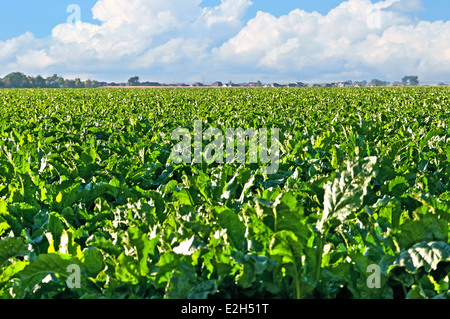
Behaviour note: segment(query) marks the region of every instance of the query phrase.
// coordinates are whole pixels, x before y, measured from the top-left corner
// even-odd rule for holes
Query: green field
[[[0,298],[172,298],[356,298],[449,298],[450,258],[450,89],[423,87],[419,88],[185,89],[0,90]],[[216,163],[174,164],[169,157],[176,142],[171,139],[171,132],[179,126],[193,132],[196,119],[203,122],[203,128],[276,128],[280,129],[278,173],[263,175],[260,163]]]

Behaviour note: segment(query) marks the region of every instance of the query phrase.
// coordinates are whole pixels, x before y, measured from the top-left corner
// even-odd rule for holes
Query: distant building
[[[248,85],[250,87],[261,87],[264,85],[260,82],[262,81],[259,81],[255,82],[249,82]]]
[[[160,86],[162,85],[158,82],[152,82],[146,81],[148,82],[140,82],[139,86]]]
[[[191,85],[194,87],[201,87],[206,86],[204,84],[199,82],[195,82],[195,83]]]
[[[265,86],[267,87],[277,88],[284,87],[280,84],[276,83],[272,83],[267,85]]]
[[[367,86],[367,81],[363,80],[365,81],[354,81],[353,84],[356,88],[356,86],[359,87],[363,87]]]
[[[338,87],[351,87],[353,86],[352,81],[344,81],[346,82],[342,82],[338,83]]]
[[[241,85],[237,84],[231,82],[233,81],[231,81],[225,86],[228,87],[238,87]]]
[[[222,87],[224,86],[222,82],[218,81],[215,82],[210,85],[213,87]]]

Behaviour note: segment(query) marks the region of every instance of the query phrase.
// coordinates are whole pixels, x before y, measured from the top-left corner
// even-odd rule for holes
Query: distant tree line
[[[153,83],[147,82],[141,83],[138,76],[131,77],[127,83],[115,83],[101,82],[94,80],[90,80],[83,81],[79,78],[73,79],[66,79],[56,74],[45,78],[39,75],[34,77],[32,76],[26,75],[20,72],[13,72],[0,79],[0,89],[3,88],[96,88],[106,86],[126,86],[153,85],[158,84],[157,82]],[[349,86],[355,85],[362,86],[386,86],[390,85],[390,82],[374,79],[369,82],[365,81],[346,81],[345,84]],[[392,86],[418,86],[419,84],[418,76],[405,76],[401,82],[394,82]]]
[[[418,76],[404,76],[401,81],[396,81],[391,85],[396,86],[419,86],[419,80]],[[387,86],[391,83],[389,82],[388,82],[376,79],[374,79],[368,84],[371,86]]]
[[[377,79],[374,79],[369,82],[370,87],[371,86],[387,86],[391,83],[389,82]]]
[[[93,80],[89,80],[83,81],[79,78],[73,79],[66,79],[56,74],[45,78],[39,75],[34,77],[32,76],[26,75],[20,72],[13,72],[0,79],[0,88],[95,88],[108,85],[111,86],[118,85],[120,84],[113,83],[101,82]]]

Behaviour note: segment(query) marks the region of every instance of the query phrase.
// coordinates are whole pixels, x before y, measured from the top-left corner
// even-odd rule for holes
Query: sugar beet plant
[[[377,298],[449,298],[450,248],[449,242],[450,200],[450,90],[441,88],[369,88],[365,89],[235,89],[77,90],[0,90],[0,298]],[[170,156],[176,142],[170,138],[175,128],[184,128],[193,133],[195,121],[201,121],[203,130],[233,128],[279,128],[279,168],[275,174],[265,174],[260,163],[175,163]],[[203,149],[211,141],[203,140]]]

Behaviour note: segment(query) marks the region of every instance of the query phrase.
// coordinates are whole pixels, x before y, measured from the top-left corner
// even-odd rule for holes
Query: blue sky
[[[49,36],[54,26],[65,22],[67,18],[66,10],[68,5],[74,3],[79,5],[81,9],[81,19],[86,22],[95,23],[99,23],[92,16],[91,9],[98,0],[47,0],[43,1],[29,0],[21,0],[19,1],[3,1],[0,5],[0,20],[3,27],[0,30],[0,40],[6,40],[20,35],[27,31],[33,32],[36,37],[42,37]],[[257,11],[263,11],[271,13],[276,16],[287,14],[294,9],[299,8],[308,11],[316,11],[325,14],[344,1],[338,0],[320,0],[316,1],[306,0],[283,0],[279,1],[267,0],[254,0],[253,4],[244,17],[244,21],[247,21],[255,16]],[[418,19],[432,21],[450,19],[450,1],[440,0],[427,0],[422,2],[423,10],[414,14]],[[202,0],[202,6],[214,6],[220,4],[220,0]]]
[[[386,0],[382,1],[354,0],[341,1],[337,0],[284,0],[280,1],[258,0],[181,0],[22,0],[18,1],[3,1],[0,5],[0,76],[17,69],[24,72],[44,75],[56,72],[63,75],[121,81],[134,74],[153,80],[195,81],[206,77],[211,80],[242,80],[258,78],[269,81],[361,79],[376,77],[392,80],[409,71],[416,72],[425,80],[450,80],[450,69],[442,66],[450,62],[450,31],[450,1],[438,0]],[[67,6],[75,3],[81,10],[81,24],[70,27],[66,22],[69,15]],[[133,28],[139,28],[135,39],[130,38]],[[371,14],[381,7],[381,18]],[[440,56],[434,56],[436,51],[445,52]],[[93,19],[94,13],[101,19]],[[334,34],[337,29],[344,32]]]

